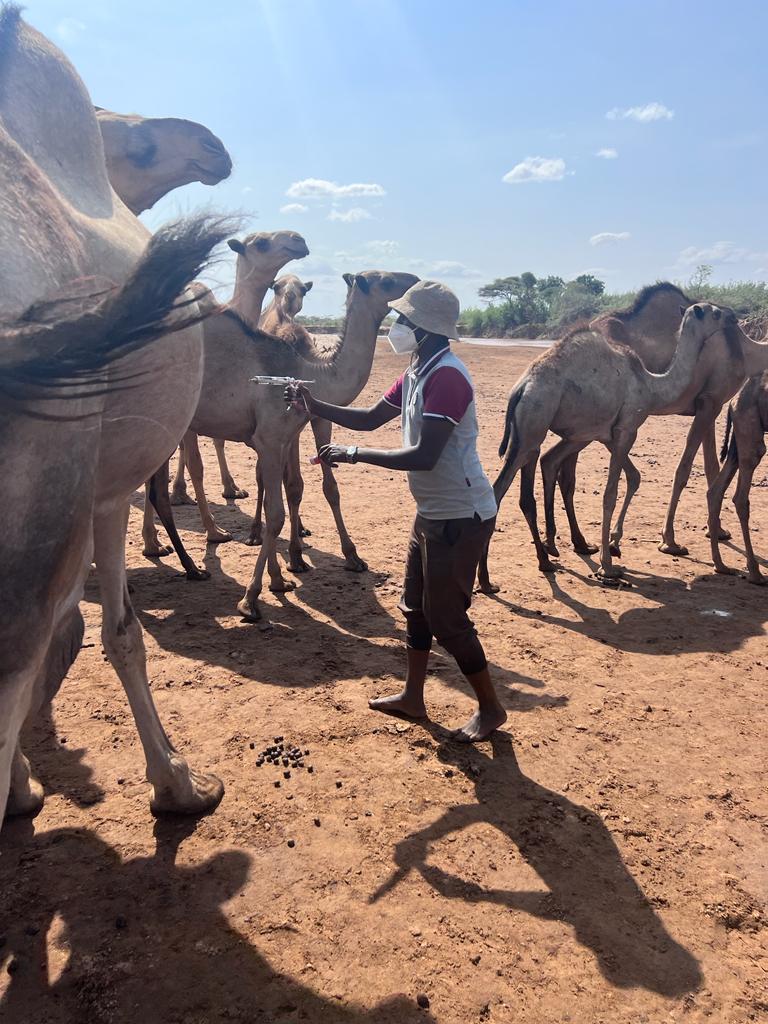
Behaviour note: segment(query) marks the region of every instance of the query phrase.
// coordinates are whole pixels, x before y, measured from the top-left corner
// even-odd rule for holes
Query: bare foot
[[[507,719],[507,714],[499,704],[497,707],[485,710],[478,709],[466,725],[452,732],[452,737],[460,742],[467,743],[479,742],[485,739],[493,732],[504,724]]]
[[[386,713],[401,714],[411,718],[417,719],[426,717],[427,712],[423,700],[417,700],[407,695],[404,689],[401,693],[394,695],[369,700],[369,708]]]

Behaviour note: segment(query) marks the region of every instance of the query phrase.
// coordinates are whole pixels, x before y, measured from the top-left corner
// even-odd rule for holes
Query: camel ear
[[[364,294],[368,294],[370,290],[370,285],[368,281],[362,274],[355,275],[355,282],[359,288]]]
[[[268,288],[276,292],[278,283],[277,280],[273,280],[269,285]]]
[[[310,290],[312,289],[313,285],[313,281],[311,280],[304,283],[304,294],[305,294]]]
[[[719,307],[715,307],[713,310],[713,318],[716,320],[720,320],[722,313],[721,309]]]
[[[344,273],[342,276],[349,289],[353,286],[354,282],[354,276],[350,273]]]
[[[679,310],[682,318],[684,316],[687,310],[685,306],[679,305]]]
[[[240,255],[244,255],[246,250],[244,244],[237,239],[233,238],[226,241],[231,250]]]
[[[699,305],[695,303],[694,307],[694,313],[697,319],[702,320],[705,316],[705,312],[703,308]]]

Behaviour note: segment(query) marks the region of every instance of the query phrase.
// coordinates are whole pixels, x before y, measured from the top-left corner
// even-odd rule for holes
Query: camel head
[[[237,255],[237,280],[249,280],[271,283],[279,270],[290,261],[305,258],[309,253],[307,243],[301,235],[293,231],[282,230],[274,232],[260,232],[248,235],[242,240],[232,238],[228,241],[228,245]]]
[[[380,322],[389,312],[389,303],[399,298],[411,287],[419,281],[418,276],[403,272],[365,271],[357,274],[344,273],[343,277],[348,289],[346,302],[348,311],[353,302],[360,301],[368,304]]]
[[[275,304],[280,310],[282,316],[293,320],[302,309],[305,295],[313,286],[313,281],[302,282],[296,275],[288,274],[272,282],[271,287],[275,294]]]
[[[733,310],[723,309],[708,302],[701,302],[693,304],[686,308],[680,307],[682,318],[679,336],[681,342],[686,339],[697,343],[701,346],[713,335],[722,331],[727,327],[737,323]]]
[[[232,168],[231,158],[220,140],[201,124],[179,118],[146,118],[139,115],[122,115],[96,107],[96,114],[103,140],[108,174],[113,189],[135,215],[150,209],[159,199],[173,189],[195,181],[208,185],[214,185],[228,177]]]

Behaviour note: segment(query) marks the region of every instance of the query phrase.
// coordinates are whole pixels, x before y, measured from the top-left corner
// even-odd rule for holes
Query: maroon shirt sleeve
[[[455,367],[447,366],[436,369],[427,380],[423,392],[424,401],[423,412],[424,416],[446,419],[456,424],[461,421],[473,399],[473,389],[466,377]]]
[[[404,377],[403,373],[384,394],[383,399],[389,404],[398,409],[402,409],[402,396]]]

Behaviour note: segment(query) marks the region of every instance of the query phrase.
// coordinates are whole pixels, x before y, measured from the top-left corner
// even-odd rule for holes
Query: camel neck
[[[682,331],[671,363],[665,373],[655,374],[645,371],[646,379],[650,387],[651,399],[650,414],[658,414],[673,407],[681,399],[691,383],[702,347],[702,342],[694,330]]]
[[[234,292],[229,304],[229,308],[236,312],[253,330],[258,328],[265,297],[273,278],[272,272],[268,275],[261,275],[255,270],[249,271],[246,265],[238,260]]]
[[[741,331],[740,342],[744,361],[745,377],[748,378],[768,370],[768,336],[761,342],[754,341]]]

